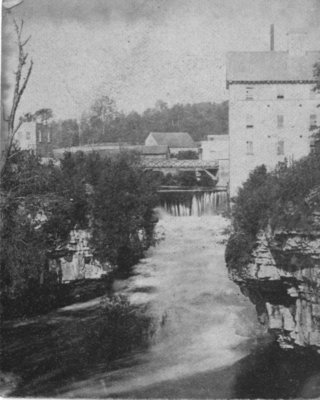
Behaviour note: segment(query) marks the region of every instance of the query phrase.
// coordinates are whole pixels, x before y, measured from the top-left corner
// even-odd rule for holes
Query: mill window
[[[283,88],[277,88],[277,99],[284,99],[284,93]]]
[[[249,114],[247,114],[246,117],[246,128],[252,128],[254,127],[253,116]]]
[[[40,144],[42,141],[42,133],[40,129],[37,133],[37,139]]]
[[[278,115],[277,118],[277,127],[279,128],[283,128],[284,126],[284,116],[282,115]]]
[[[317,115],[315,114],[311,114],[310,117],[310,129],[315,129],[317,126]]]
[[[283,140],[279,140],[277,144],[277,155],[284,155],[284,142]]]
[[[250,86],[247,86],[246,88],[246,92],[245,99],[248,100],[253,100],[254,98],[254,87]]]
[[[253,155],[253,142],[251,141],[247,141],[246,144],[246,154],[249,155]]]

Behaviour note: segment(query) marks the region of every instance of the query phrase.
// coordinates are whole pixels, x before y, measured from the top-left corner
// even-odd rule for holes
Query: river
[[[129,278],[115,280],[113,289],[115,293],[125,295],[132,304],[145,308],[154,321],[156,329],[150,347],[124,355],[110,364],[104,361],[95,335],[96,325],[90,322],[95,318],[100,299],[69,306],[44,316],[8,324],[4,329],[5,353],[5,369],[15,374],[17,387],[12,395],[90,398],[123,397],[128,398],[192,398],[289,397],[301,392],[305,382],[313,376],[318,366],[312,366],[313,359],[280,350],[257,320],[255,308],[234,283],[229,280],[224,260],[224,253],[229,221],[219,216],[187,217],[172,217],[163,213],[157,227],[158,234],[162,239],[157,246],[149,250],[145,258],[137,265]]]

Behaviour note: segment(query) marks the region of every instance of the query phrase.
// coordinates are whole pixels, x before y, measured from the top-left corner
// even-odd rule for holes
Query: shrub
[[[237,198],[233,198],[234,204],[232,211],[232,216],[234,233],[229,240],[226,252],[226,261],[231,265],[240,267],[248,262],[248,258],[254,246],[257,233],[268,225],[273,229],[279,229],[294,230],[299,229],[308,230],[312,229],[312,222],[311,213],[320,205],[307,205],[305,198],[312,189],[320,184],[320,154],[315,152],[289,166],[282,164],[278,165],[276,169],[268,173],[264,165],[258,167],[250,174],[248,179],[239,190]]]
[[[104,325],[100,335],[100,343],[109,354],[111,358],[118,356],[135,348],[147,345],[154,334],[155,328],[151,318],[139,308],[130,304],[130,303],[125,296],[115,295],[111,297],[106,296],[102,299],[101,304],[102,307],[101,316]]]

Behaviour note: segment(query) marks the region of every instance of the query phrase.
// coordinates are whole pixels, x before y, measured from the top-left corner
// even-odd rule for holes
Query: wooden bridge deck
[[[143,167],[147,169],[171,169],[169,168],[176,169],[192,169],[196,170],[199,169],[218,170],[219,166],[217,161],[192,160],[188,160],[166,159],[150,159],[148,160],[143,160],[142,163]]]
[[[193,193],[202,192],[225,192],[228,190],[227,186],[221,186],[215,185],[217,186],[196,187],[170,186],[160,186],[158,190],[159,193],[168,193],[187,192],[195,192]]]

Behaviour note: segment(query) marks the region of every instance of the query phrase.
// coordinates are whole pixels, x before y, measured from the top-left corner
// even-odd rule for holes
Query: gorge
[[[320,350],[320,275],[319,267],[320,255],[320,232],[317,228],[311,232],[301,231],[277,231],[273,233],[267,230],[258,234],[256,245],[252,252],[250,260],[247,265],[239,269],[229,265],[229,275],[240,287],[243,293],[255,304],[260,321],[275,333],[280,344],[284,348],[293,348],[297,346],[311,347],[318,351]]]

